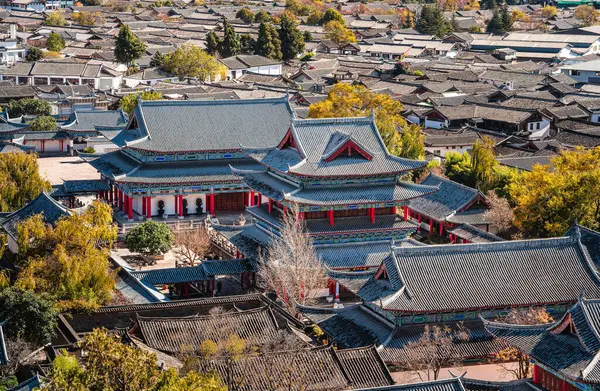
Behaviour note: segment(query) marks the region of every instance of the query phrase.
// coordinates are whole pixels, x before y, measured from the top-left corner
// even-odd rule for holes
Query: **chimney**
[[[16,24],[11,24],[9,27],[10,40],[11,39],[16,39],[17,37],[16,32],[17,34],[17,28]]]

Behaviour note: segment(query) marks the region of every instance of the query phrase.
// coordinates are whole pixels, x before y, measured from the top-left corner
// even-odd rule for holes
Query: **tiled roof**
[[[460,238],[465,239],[472,243],[482,243],[502,241],[503,239],[495,235],[477,228],[469,224],[462,224],[452,229],[448,232],[455,235]]]
[[[228,239],[228,241],[235,245],[246,257],[246,258],[257,259],[259,252],[258,250],[261,246],[266,247],[270,242],[272,237],[269,233],[259,228],[254,224],[247,224],[244,226],[230,226],[215,224],[213,222],[212,227],[217,231]]]
[[[465,211],[456,213],[448,218],[447,219],[448,222],[456,224],[469,224],[473,225],[486,224],[491,224],[492,222],[485,216],[486,208],[472,208]]]
[[[350,388],[381,387],[379,386],[395,384],[385,364],[374,346],[369,347],[362,347],[351,349],[337,350],[335,353],[340,362],[343,369],[350,381]]]
[[[600,232],[595,231],[585,227],[581,226],[578,224],[574,224],[565,234],[565,236],[572,236],[578,230],[581,236],[581,241],[582,245],[586,248],[593,262],[598,266],[600,266]]]
[[[582,290],[591,296],[600,295],[600,279],[588,254],[577,235],[569,237],[456,245],[455,244],[402,248],[395,248],[393,253],[383,261],[389,278],[376,280],[368,276],[357,282],[352,290],[365,300],[373,302],[386,310],[407,313],[458,311],[486,308],[495,308],[575,302]],[[351,272],[341,278],[332,274],[332,279],[338,279],[345,287]]]
[[[155,285],[172,284],[207,280],[206,274],[202,266],[196,266],[194,267],[168,268],[162,269],[155,269],[139,271],[132,271],[131,275],[144,283]]]
[[[244,311],[234,311],[217,315],[206,315],[183,317],[167,317],[159,318],[138,316],[137,322],[146,344],[155,349],[172,353],[179,353],[183,347],[191,347],[197,350],[205,340],[220,341],[227,335],[227,330],[234,332],[253,346],[265,344],[276,339],[280,328],[269,306],[257,309]]]
[[[462,360],[488,358],[504,348],[504,344],[499,341],[494,339],[493,336],[484,329],[483,324],[480,320],[462,322],[462,326],[467,330],[467,338],[463,341],[454,341],[452,345],[450,354],[453,359]],[[386,363],[400,365],[409,363],[413,360],[422,358],[423,352],[418,348],[411,347],[409,343],[416,342],[423,336],[425,325],[420,325],[413,325],[397,326],[392,337],[385,341],[384,345],[380,350],[382,357]],[[454,330],[458,330],[458,324],[454,323],[447,323],[442,325],[450,328]]]
[[[384,343],[394,330],[393,324],[382,318],[371,310],[361,305],[350,305],[340,309],[298,306],[298,310],[305,316],[316,324],[330,336],[340,348],[354,348],[373,345],[378,346]]]
[[[439,190],[435,193],[411,200],[409,204],[410,209],[433,218],[438,221],[443,221],[472,204],[479,196],[483,197],[478,190],[471,188],[445,178],[431,174],[421,182],[422,185],[433,186],[438,186]]]
[[[528,326],[506,324],[494,322],[484,321],[486,329],[496,337],[517,348],[545,366],[573,380],[581,382],[596,384],[600,383],[600,369],[596,358],[600,349],[600,301],[596,299],[580,299],[559,322],[549,325],[545,324]]]
[[[71,131],[94,131],[100,128],[102,129],[111,128],[123,128],[127,123],[128,119],[126,114],[121,110],[116,111],[112,110],[103,111],[97,110],[92,111],[76,111],[69,117],[69,122],[62,127],[63,129]]]
[[[8,216],[1,224],[2,228],[15,239],[17,236],[17,224],[37,214],[42,214],[45,223],[54,225],[59,219],[68,215],[67,208],[60,204],[43,191],[42,193],[22,208]]]
[[[378,388],[367,388],[356,391],[465,391],[465,388],[459,378],[451,378],[453,379],[448,379],[417,383],[396,385]]]
[[[245,148],[247,154],[262,163],[271,166],[275,169],[297,175],[313,177],[342,176],[369,176],[399,173],[424,167],[425,162],[396,157],[389,154],[376,128],[373,117],[352,118],[295,119],[292,123],[292,134],[298,149],[290,149],[283,152],[275,147],[260,150]],[[344,152],[331,160],[332,155],[348,142],[352,142],[357,145],[372,158],[368,159],[358,153],[348,157]],[[272,140],[271,145],[277,145],[283,138]]]
[[[241,177],[248,186],[277,201],[285,200],[301,205],[312,205],[329,206],[355,204],[362,204],[383,203],[405,201],[435,192],[437,187],[402,182],[396,183],[385,183],[334,185],[327,185],[316,187],[295,186],[264,171],[245,171],[233,169],[233,173]]]
[[[241,145],[252,147],[266,147],[283,138],[291,123],[292,111],[287,101],[287,97],[282,98],[210,101],[141,101],[134,110],[140,129],[147,138],[130,146],[144,150],[168,152],[185,151],[224,151],[239,150]]]

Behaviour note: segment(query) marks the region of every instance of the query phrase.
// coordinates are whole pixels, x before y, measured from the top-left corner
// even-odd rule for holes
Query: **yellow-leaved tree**
[[[309,105],[309,118],[353,117],[368,116],[373,112],[378,130],[389,152],[394,155],[415,159],[421,159],[424,155],[423,137],[419,137],[415,132],[420,133],[420,127],[414,126],[409,128],[405,119],[401,116],[402,104],[388,95],[375,93],[360,85],[351,85],[343,83],[338,83],[331,90],[325,100]],[[401,133],[407,128],[411,135],[403,139]],[[419,156],[414,156],[416,151]]]
[[[47,292],[55,298],[62,309],[91,309],[106,303],[111,299],[115,285],[114,275],[109,268],[108,257],[110,248],[116,239],[117,230],[112,221],[112,210],[107,204],[96,201],[80,214],[72,214],[59,220],[54,227],[45,223],[40,213],[17,225],[19,252],[19,261],[21,268],[15,283],[17,287],[38,292]]]
[[[514,224],[521,230],[525,237],[547,237],[563,235],[572,224],[576,221],[583,225],[596,230],[600,228],[600,147],[587,150],[581,148],[571,151],[566,151],[551,160],[552,165],[535,165],[531,172],[525,172],[515,178],[508,187],[509,197],[515,203],[514,215]]]

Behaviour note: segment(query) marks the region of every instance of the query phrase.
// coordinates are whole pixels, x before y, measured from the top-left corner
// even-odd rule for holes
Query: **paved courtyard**
[[[64,156],[59,156],[57,157],[41,157],[38,159],[39,169],[42,176],[49,180],[52,185],[62,184],[64,180],[85,179],[100,179],[100,174],[90,165],[78,157]]]

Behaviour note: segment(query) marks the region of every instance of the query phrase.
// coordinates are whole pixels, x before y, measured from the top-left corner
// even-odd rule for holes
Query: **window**
[[[541,123],[539,122],[537,123],[536,124],[536,129],[539,130],[541,126]]]
[[[580,76],[580,71],[578,70],[570,70],[570,75],[575,76]]]

